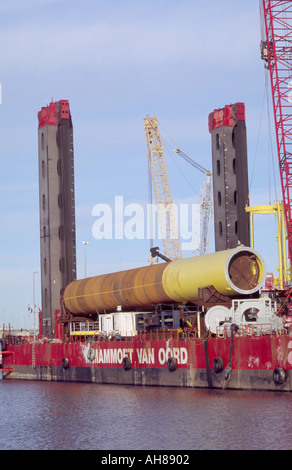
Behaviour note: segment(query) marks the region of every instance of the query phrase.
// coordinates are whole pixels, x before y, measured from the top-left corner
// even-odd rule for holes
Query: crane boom
[[[178,228],[175,210],[173,203],[170,187],[167,169],[162,141],[159,130],[157,118],[147,116],[144,120],[145,131],[148,154],[148,158],[151,174],[160,227],[165,255],[172,260],[182,258],[182,250],[178,232]]]
[[[291,265],[292,259],[292,106],[292,30],[291,26],[292,14],[292,2],[287,0],[262,0],[262,9],[264,18],[265,30],[265,38],[261,45],[262,59],[266,61],[266,66],[269,70],[272,94],[274,116],[276,132],[276,140],[284,207],[288,244],[288,254]]]
[[[181,156],[189,163],[203,173],[209,172],[210,171],[206,169],[202,166],[193,160],[187,155],[184,152],[180,151],[182,150],[178,148],[173,150],[175,151],[173,152],[177,153]]]
[[[200,242],[200,254],[202,255],[207,253],[208,246],[209,242],[209,238],[210,224],[213,207],[213,192],[212,173],[208,171],[205,172],[204,181],[201,189],[200,202],[201,219]]]

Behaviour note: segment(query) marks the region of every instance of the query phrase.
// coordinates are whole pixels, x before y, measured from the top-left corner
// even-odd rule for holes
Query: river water
[[[255,450],[292,450],[292,396],[288,393],[234,391],[230,390],[212,390],[104,385],[73,383],[60,383],[0,380],[0,399],[1,419],[0,450],[150,450]]]

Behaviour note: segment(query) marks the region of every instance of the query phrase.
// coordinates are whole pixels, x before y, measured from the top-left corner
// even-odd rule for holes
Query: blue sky
[[[261,29],[258,1],[235,2],[231,0],[149,0],[145,2],[133,0],[0,0],[0,80],[2,87],[2,103],[0,107],[0,222],[0,321],[26,327],[33,324],[26,307],[33,302],[33,272],[39,269],[38,161],[37,146],[37,112],[52,100],[69,99],[74,128],[74,139],[78,277],[84,276],[84,239],[90,243],[87,249],[87,276],[149,264],[149,240],[96,240],[91,232],[95,219],[92,213],[94,205],[101,203],[113,205],[115,196],[123,196],[124,204],[137,203],[144,205],[149,201],[147,155],[143,121],[146,115],[156,116],[166,130],[185,153],[205,167],[211,166],[211,139],[208,130],[208,114],[217,108],[236,102],[245,102],[252,205],[269,204],[269,178],[273,189],[274,185],[268,150],[268,132],[267,107],[262,108],[265,93],[265,71],[260,56]],[[166,158],[174,202],[197,203],[203,175],[173,155]],[[268,270],[276,274],[277,256],[275,221],[273,216],[256,218],[256,247],[264,257]],[[278,167],[275,163],[277,194],[271,189],[271,202],[280,197]],[[36,302],[40,304],[40,276],[36,275]],[[276,162],[276,149],[274,145],[274,158]]]

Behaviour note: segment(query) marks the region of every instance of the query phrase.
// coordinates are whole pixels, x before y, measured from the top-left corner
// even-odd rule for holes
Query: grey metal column
[[[67,284],[76,278],[75,211],[74,172],[73,129],[68,100],[64,100],[57,102],[51,102],[49,106],[42,108],[38,115],[39,126],[38,133],[39,173],[39,196],[40,230],[41,274],[42,316],[42,330],[43,336],[52,337],[55,333],[55,317],[56,311],[60,310],[60,298]]]
[[[245,116],[244,103],[236,103],[236,104],[225,106],[225,108],[216,110],[209,115],[209,130],[211,134],[212,146],[213,187],[214,211],[215,249],[217,251],[234,248],[239,245],[250,246],[250,240],[249,217],[245,210],[249,195],[248,182],[247,150]]]

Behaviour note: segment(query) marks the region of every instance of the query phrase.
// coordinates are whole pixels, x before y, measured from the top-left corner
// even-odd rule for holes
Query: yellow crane
[[[182,258],[182,253],[181,244],[178,232],[178,225],[169,182],[168,174],[163,146],[158,124],[157,118],[147,116],[144,120],[146,138],[148,154],[148,158],[152,181],[158,215],[159,224],[163,243],[164,253],[167,258],[171,260]]]

